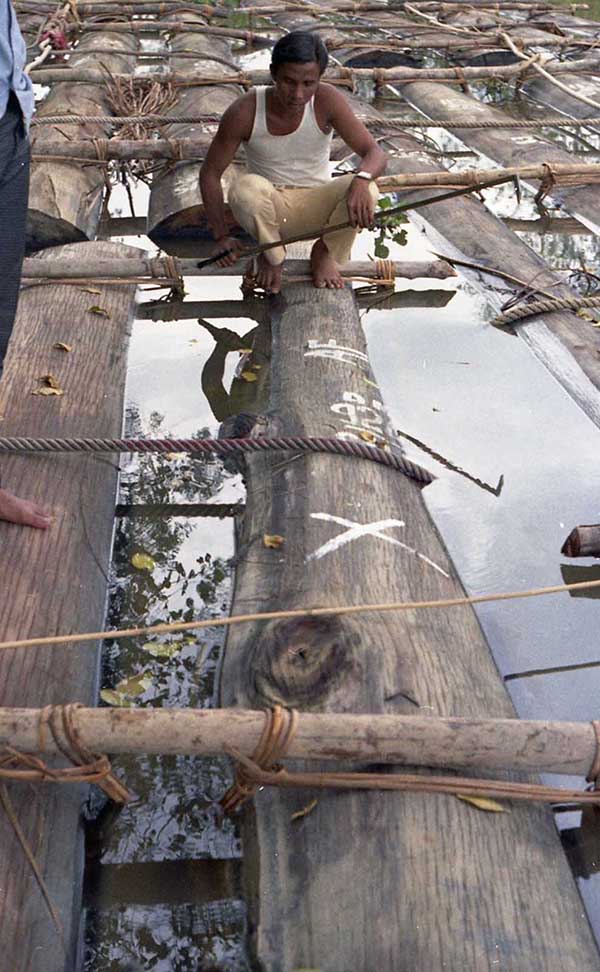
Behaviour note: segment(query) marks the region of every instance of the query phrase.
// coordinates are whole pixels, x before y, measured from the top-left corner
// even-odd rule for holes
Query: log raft
[[[117,472],[114,466],[89,457],[3,457],[2,485],[50,510],[54,521],[47,531],[26,530],[0,521],[0,638],[20,637],[67,629],[85,629],[104,622],[107,572],[109,568]],[[119,435],[121,431],[127,343],[135,305],[135,286],[128,283],[102,288],[92,296],[76,288],[47,283],[23,291],[0,389],[0,409],[3,430],[18,435],[36,431],[50,436],[92,434]],[[20,784],[9,784],[9,797],[25,837],[32,848],[63,927],[64,949],[32,869],[5,812],[0,812],[0,862],[2,967],[13,972],[55,972],[74,968],[79,936],[83,862],[81,807],[89,792],[85,786],[39,787],[32,791]],[[92,706],[97,702],[100,649],[91,644],[80,656],[61,645],[42,655],[36,650],[0,655],[0,706],[41,706],[78,700]],[[79,254],[126,258],[133,250],[117,243],[83,243],[46,252],[38,258],[49,264],[56,258],[76,261]],[[60,394],[36,395],[46,386],[43,376],[52,374]],[[90,306],[99,304],[106,312],[100,328]],[[58,342],[72,349],[56,348]]]

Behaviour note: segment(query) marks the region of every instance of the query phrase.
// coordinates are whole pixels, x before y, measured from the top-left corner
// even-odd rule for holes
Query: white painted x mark
[[[325,513],[313,513],[310,518],[335,523],[348,528],[325,543],[306,557],[306,562],[319,559],[362,536],[371,536],[401,547],[424,561],[445,576],[450,576],[440,566],[413,548],[390,536],[386,535],[383,531],[396,527],[403,528],[405,525],[404,521],[393,519],[386,519],[367,524],[362,524],[333,515]]]

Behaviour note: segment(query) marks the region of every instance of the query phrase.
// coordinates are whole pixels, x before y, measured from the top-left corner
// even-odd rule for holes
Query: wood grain
[[[117,471],[115,462],[104,457],[64,456],[2,458],[2,484],[21,496],[35,500],[53,513],[54,524],[44,533],[0,522],[0,632],[4,638],[92,629],[104,620]],[[128,284],[103,288],[99,294],[90,294],[77,287],[46,285],[23,290],[0,389],[1,428],[9,435],[117,435],[121,432],[127,348],[136,288]],[[10,797],[63,921],[68,952],[65,957],[33,874],[5,814],[0,812],[0,862],[2,967],[13,972],[56,972],[73,966],[79,928],[83,864],[79,813],[87,789],[77,786],[26,786],[9,784]],[[81,649],[57,647],[47,651],[10,651],[0,656],[0,704],[6,706],[36,706],[78,700],[92,706],[97,699],[99,650],[94,644]],[[43,254],[49,260],[69,256],[126,256],[137,251],[113,242],[65,246]],[[62,398],[33,396],[43,374],[53,374],[64,390]],[[72,346],[71,353],[53,348],[58,340]],[[100,305],[109,316],[99,317],[88,309]]]
[[[29,250],[94,238],[100,221],[105,180],[105,171],[102,167],[74,162],[35,162],[32,166],[27,233]],[[137,42],[135,36],[124,34],[107,34],[100,39],[98,35],[83,37],[69,63],[75,68],[83,69],[89,66],[102,67],[105,79],[107,72],[132,72],[135,66]],[[61,114],[84,115],[109,115],[113,113],[107,94],[106,84],[82,85],[65,80],[54,85],[39,110],[39,116]],[[50,125],[34,127],[33,151],[41,149],[46,142],[67,141],[73,138],[95,138],[108,137],[110,125],[82,124],[69,127],[65,130]],[[114,50],[114,54],[86,54],[86,47],[98,46],[101,41],[103,47]]]
[[[598,955],[549,811],[517,808],[510,814],[483,814],[453,798],[373,793],[323,793],[262,790],[244,817],[244,880],[250,912],[249,940],[253,961],[267,972],[288,972],[293,969],[414,972],[444,969],[504,969],[521,972],[559,968],[577,972],[598,969]],[[419,489],[405,477],[358,462],[344,465],[335,457],[303,457],[287,463],[260,456],[247,463],[247,511],[238,535],[233,613],[303,605],[322,606],[387,598],[434,598],[459,595],[463,590],[423,503]],[[265,623],[230,629],[222,671],[221,704],[254,708],[278,702],[304,710],[509,717],[514,714],[472,609],[361,618],[326,618]],[[305,355],[309,341],[332,341],[365,355],[365,340],[351,293],[322,292],[299,284],[288,289],[274,311],[272,385],[267,433],[340,434],[354,418],[363,425],[382,415],[381,434],[389,437],[389,426],[379,407],[380,395],[367,361],[358,356],[351,361]],[[321,515],[364,524],[387,520],[397,523],[331,548],[345,527]],[[277,550],[264,547],[264,533],[283,535],[285,543]],[[297,821],[291,817],[317,796],[313,812]],[[441,571],[389,538],[409,546],[438,566]],[[315,556],[329,542],[331,552]]]

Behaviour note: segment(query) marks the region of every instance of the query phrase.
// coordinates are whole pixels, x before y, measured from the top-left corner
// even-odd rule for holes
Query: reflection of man
[[[314,286],[339,288],[344,285],[337,265],[348,261],[357,230],[372,224],[378,191],[372,180],[384,171],[387,158],[340,92],[320,80],[329,60],[324,44],[316,34],[296,30],[280,39],[273,49],[271,67],[272,85],[252,90],[233,103],[225,113],[201,171],[200,180],[206,215],[219,250],[229,249],[231,253],[220,261],[220,266],[232,265],[240,254],[240,243],[228,236],[220,177],[243,142],[248,172],[239,178],[230,189],[228,203],[237,222],[262,244],[310,231],[318,238],[310,254]],[[357,172],[331,180],[329,160],[333,131],[337,132],[361,160]],[[258,258],[257,284],[273,294],[280,290],[284,247],[275,247]],[[352,227],[321,236],[323,228],[350,220]]]
[[[25,232],[29,179],[29,148],[27,130],[34,106],[34,100],[30,79],[24,74],[25,47],[10,0],[0,0],[0,283],[0,375],[15,317],[25,245]],[[50,518],[34,503],[19,498],[0,487],[0,519],[19,524],[42,528],[49,526]]]

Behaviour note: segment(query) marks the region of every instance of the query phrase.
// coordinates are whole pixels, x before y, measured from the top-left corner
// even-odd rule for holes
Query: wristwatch
[[[373,181],[373,176],[371,173],[364,170],[354,172],[354,177],[360,178],[369,181]]]

